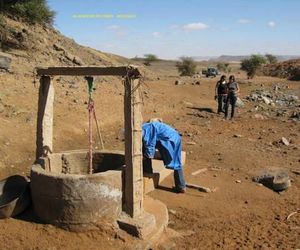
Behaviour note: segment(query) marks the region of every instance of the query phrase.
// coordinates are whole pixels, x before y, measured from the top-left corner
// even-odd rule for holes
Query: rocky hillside
[[[58,31],[46,25],[30,24],[5,17],[0,30],[0,37],[2,48],[0,53],[0,170],[5,166],[11,166],[12,172],[15,166],[22,166],[31,164],[35,148],[35,135],[38,87],[38,80],[35,76],[35,67],[60,66],[78,66],[82,65],[115,66],[126,65],[132,62],[128,59],[111,54],[105,53],[79,45],[75,41],[64,36]],[[78,138],[74,134],[85,139],[86,113],[87,87],[83,77],[54,77],[53,82],[55,86],[55,133],[60,132],[64,135],[71,134],[74,141],[66,141],[64,137],[59,137],[65,142],[72,146]],[[101,123],[108,126],[114,117],[122,117],[123,88],[120,77],[96,77],[95,82],[98,89],[94,96],[101,114]],[[120,124],[122,124],[121,118],[115,118]],[[61,143],[62,147],[67,144]]]
[[[13,72],[24,73],[32,71],[35,66],[50,66],[95,65],[101,65],[105,66],[112,65],[128,64],[130,62],[128,59],[110,54],[100,52],[96,50],[78,45],[75,41],[64,36],[58,31],[49,27],[36,24],[31,25],[23,22],[19,22],[11,19],[5,18],[5,34],[2,33],[2,42],[5,52],[11,55],[12,59],[12,64],[10,68]]]
[[[300,59],[296,59],[294,60],[290,60],[282,62],[266,65],[263,69],[264,76],[265,75],[274,77],[287,78],[290,80],[300,81]]]

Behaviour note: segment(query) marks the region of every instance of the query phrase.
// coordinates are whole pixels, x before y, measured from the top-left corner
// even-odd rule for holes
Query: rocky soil
[[[168,177],[160,188],[152,192],[151,196],[164,202],[168,206],[170,216],[169,227],[177,231],[180,236],[160,245],[158,249],[300,249],[300,169],[299,82],[272,77],[257,77],[252,80],[247,80],[244,74],[234,71],[241,88],[240,99],[245,103],[238,110],[234,121],[227,121],[215,112],[217,104],[214,99],[214,91],[216,79],[198,77],[192,78],[180,78],[173,63],[158,62],[149,67],[142,86],[143,100],[143,116],[145,121],[152,117],[159,117],[179,130],[182,135],[183,148],[187,153],[187,161],[184,169],[187,182],[208,187],[215,191],[211,193],[204,193],[189,188],[185,194],[174,194],[169,189],[174,185],[172,176]],[[38,82],[34,75],[34,68],[38,66],[91,64],[98,65],[114,65],[127,64],[128,60],[123,58],[98,52],[75,44],[72,40],[62,37],[57,31],[49,30],[39,26],[31,27],[10,20],[11,26],[23,33],[30,41],[26,50],[20,49],[13,49],[6,51],[12,58],[10,70],[0,71],[0,177],[4,178],[13,174],[28,174],[35,155],[35,136]],[[141,242],[126,234],[116,233],[108,226],[98,230],[84,233],[71,233],[40,222],[30,209],[20,216],[0,221],[0,249],[141,249]],[[55,86],[54,151],[88,148],[87,86],[83,78],[55,77],[53,81]],[[107,149],[121,149],[125,146],[121,138],[123,126],[123,86],[120,78],[98,77],[96,81],[95,106],[99,123],[104,139],[104,144]],[[269,168],[278,168],[286,170],[291,180],[291,187],[286,191],[279,193],[252,181],[252,177]],[[183,84],[175,85],[176,80]]]

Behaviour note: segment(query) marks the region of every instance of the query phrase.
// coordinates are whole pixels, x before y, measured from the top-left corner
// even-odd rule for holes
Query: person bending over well
[[[179,134],[175,129],[168,125],[162,122],[155,121],[153,122],[144,123],[142,127],[142,131],[143,153],[144,157],[149,158],[154,158],[156,148],[159,152],[166,168],[173,169],[174,171],[174,178],[175,186],[174,191],[178,193],[184,193],[186,189],[186,186],[183,171],[183,167],[181,161],[181,138]]]

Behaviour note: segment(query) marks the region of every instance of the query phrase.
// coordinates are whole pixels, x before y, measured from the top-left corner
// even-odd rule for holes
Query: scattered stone
[[[187,145],[196,145],[196,142],[191,142],[193,141],[190,142],[186,142]]]
[[[237,96],[236,106],[241,108],[245,106],[244,102],[238,97]]]
[[[168,209],[168,212],[174,215],[177,213],[176,210],[170,209]]]
[[[183,81],[177,80],[175,81],[175,85],[183,85],[185,83],[181,82]]]
[[[237,180],[234,182],[238,183],[241,183],[241,180]]]
[[[268,97],[262,96],[262,101],[263,99],[264,103],[268,105],[271,104],[271,101]]]
[[[253,177],[252,180],[255,182],[260,183],[269,188],[277,192],[280,192],[287,189],[287,188],[291,186],[291,181],[289,177],[288,173],[286,170],[278,169],[270,169],[262,171],[262,173],[258,175]]]
[[[211,167],[210,170],[213,171],[220,171],[223,169],[221,167],[215,166],[216,167]]]
[[[185,101],[182,103],[187,106],[193,107],[193,103]]]
[[[239,134],[235,134],[234,137],[237,138],[241,138],[243,136]]]
[[[281,138],[281,143],[282,143],[287,146],[291,145],[290,144],[288,140],[284,137]]]
[[[186,187],[190,188],[195,189],[202,192],[209,193],[213,192],[217,189],[210,190],[212,189],[205,187],[194,184],[188,183],[186,183]]]
[[[11,61],[12,63],[12,58],[9,54],[1,52],[0,53],[0,69],[8,70],[10,69]]]
[[[263,120],[266,118],[262,115],[260,114],[256,114],[255,113],[254,118]]]
[[[74,63],[80,66],[84,64],[84,63],[78,56],[74,56],[73,60],[71,61]]]
[[[292,170],[291,172],[297,175],[300,175],[300,171],[298,170]]]
[[[54,49],[57,51],[63,51],[64,52],[65,51],[64,47],[61,46],[57,44],[53,44]]]
[[[198,174],[206,172],[208,169],[207,168],[203,168],[201,169],[200,169],[191,173],[192,176],[198,175]]]
[[[276,105],[279,106],[284,106],[288,107],[293,106],[297,106],[299,100],[298,96],[294,95],[286,94],[282,92],[278,91],[278,87],[274,86],[276,87],[272,89],[273,93],[263,90],[256,90],[252,93],[246,97],[247,100],[258,103],[264,103],[273,107],[273,109]],[[266,108],[262,106],[258,106],[257,105],[256,110],[260,109],[264,111]]]
[[[300,112],[294,111],[290,117],[290,118],[298,120],[300,120]]]

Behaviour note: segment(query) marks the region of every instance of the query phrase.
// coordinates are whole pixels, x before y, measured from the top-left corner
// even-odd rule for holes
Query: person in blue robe
[[[175,129],[168,125],[162,122],[155,121],[153,122],[144,123],[142,127],[142,131],[143,153],[144,157],[153,159],[157,148],[159,152],[166,168],[173,169],[174,173],[175,191],[179,193],[185,193],[186,186],[183,171],[183,167],[181,161],[181,138],[179,134]]]

